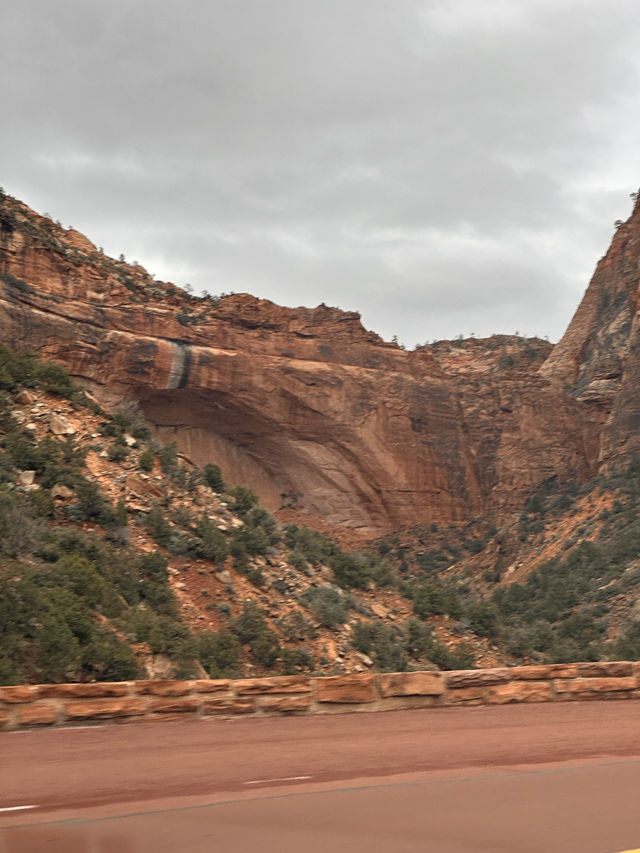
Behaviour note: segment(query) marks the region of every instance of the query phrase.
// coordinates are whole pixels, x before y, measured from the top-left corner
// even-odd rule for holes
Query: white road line
[[[72,725],[67,727],[62,727],[54,729],[50,729],[49,731],[63,732],[72,732],[84,730],[98,730],[105,727],[100,725]],[[3,734],[12,735],[17,735],[32,734],[34,729],[19,729],[7,732],[3,732]]]
[[[276,782],[297,781],[301,781],[310,779],[313,777],[306,775],[302,776],[286,777],[258,780],[254,780],[245,782],[242,784],[249,785],[253,785],[269,783]]]
[[[4,807],[0,807],[0,813],[11,812],[25,810],[33,809],[39,807],[36,805],[19,805],[21,806]]]

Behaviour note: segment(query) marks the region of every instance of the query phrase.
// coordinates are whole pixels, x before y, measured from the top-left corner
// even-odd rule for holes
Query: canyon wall
[[[636,199],[634,212],[628,221],[617,227],[610,249],[600,261],[583,299],[566,332],[541,369],[541,374],[557,384],[566,383],[570,394],[579,401],[602,410],[604,422],[597,463],[606,470],[631,457],[640,450],[640,317],[638,313],[640,278],[640,199]]]
[[[612,464],[637,448],[640,405],[638,398],[637,305],[639,209],[619,230],[563,340],[553,350],[546,342],[508,337],[442,343],[408,352],[362,328],[359,315],[323,305],[316,308],[284,308],[245,294],[202,300],[149,276],[143,268],[108,258],[79,233],[62,228],[5,195],[0,200],[0,330],[5,344],[59,361],[107,407],[129,398],[137,399],[162,440],[174,440],[195,463],[217,462],[229,483],[245,483],[257,490],[266,506],[286,518],[352,529],[368,536],[419,523],[450,523],[516,507],[535,485],[549,477],[586,479],[603,463]]]

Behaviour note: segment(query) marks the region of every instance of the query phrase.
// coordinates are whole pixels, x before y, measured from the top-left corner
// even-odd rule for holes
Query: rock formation
[[[583,479],[637,449],[640,411],[637,298],[639,263],[640,208],[618,231],[562,341],[553,349],[542,341],[505,337],[440,343],[408,352],[364,329],[358,315],[322,305],[314,309],[281,307],[245,294],[200,299],[150,277],[142,267],[107,258],[79,233],[61,228],[8,196],[0,198],[0,327],[5,343],[59,361],[107,407],[124,398],[136,398],[163,441],[174,440],[195,463],[218,462],[229,482],[253,486],[269,509],[286,513],[289,520],[323,519],[328,526],[357,529],[367,536],[423,522],[451,523],[515,505],[538,483],[550,477]]]
[[[640,334],[639,296],[640,274],[640,199],[636,199],[634,212],[628,221],[618,226],[610,249],[600,261],[582,301],[564,336],[554,349],[540,373],[558,384],[568,384],[568,393],[592,410],[601,409],[604,424],[600,437],[597,465],[607,469],[628,458],[640,450]]]

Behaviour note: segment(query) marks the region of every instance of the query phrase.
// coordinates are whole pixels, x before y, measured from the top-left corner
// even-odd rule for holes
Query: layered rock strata
[[[542,479],[584,478],[636,448],[640,405],[636,391],[640,365],[635,347],[640,212],[618,231],[564,339],[552,350],[542,341],[497,337],[482,341],[446,342],[408,352],[363,329],[358,315],[322,305],[314,309],[281,307],[245,294],[200,300],[149,276],[143,268],[106,257],[78,232],[63,229],[6,195],[0,199],[0,327],[5,343],[61,362],[108,407],[125,398],[136,398],[161,438],[174,441],[195,463],[218,462],[229,482],[253,486],[269,509],[287,511],[287,518],[321,517],[331,526],[356,528],[368,536],[424,522],[449,523],[516,506]]]

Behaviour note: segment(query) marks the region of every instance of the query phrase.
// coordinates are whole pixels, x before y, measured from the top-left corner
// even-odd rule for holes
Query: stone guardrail
[[[259,716],[275,714],[312,714],[476,705],[496,705],[527,702],[551,702],[591,699],[640,698],[640,662],[579,663],[441,672],[370,673],[321,677],[301,675],[232,680],[163,680],[6,686],[0,688],[0,730],[13,730],[37,726],[72,726],[76,724],[181,719],[205,719],[230,715]]]

